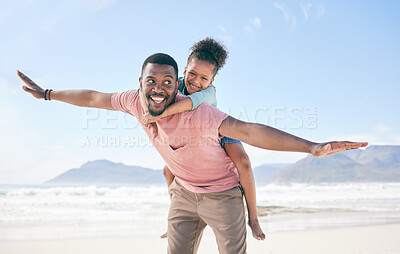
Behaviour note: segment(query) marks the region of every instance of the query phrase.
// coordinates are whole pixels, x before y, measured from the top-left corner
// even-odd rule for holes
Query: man
[[[204,229],[207,224],[214,230],[220,253],[246,253],[246,232],[244,208],[242,194],[239,186],[236,169],[225,152],[219,144],[218,136],[227,136],[264,149],[284,151],[293,151],[310,153],[317,157],[325,156],[346,150],[364,147],[368,143],[340,142],[314,143],[261,124],[248,123],[236,119],[222,112],[208,104],[203,104],[195,110],[173,115],[160,120],[156,124],[158,135],[154,135],[153,127],[142,126],[147,134],[175,177],[169,188],[169,192],[172,198],[168,219],[168,253],[196,253]],[[22,88],[38,99],[42,98],[62,101],[78,106],[91,107],[121,111],[132,115],[140,120],[146,111],[155,116],[162,114],[168,105],[184,97],[177,90],[178,82],[177,78],[178,68],[174,59],[167,54],[157,53],[147,58],[142,67],[142,74],[139,79],[141,96],[134,90],[121,93],[103,93],[87,90],[72,90],[58,91],[44,90],[19,71],[18,75],[27,84]]]

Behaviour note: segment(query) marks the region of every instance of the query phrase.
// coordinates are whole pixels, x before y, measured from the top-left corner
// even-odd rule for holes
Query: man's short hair
[[[148,63],[152,63],[156,64],[169,65],[173,67],[175,71],[176,79],[178,76],[178,66],[176,62],[172,57],[167,54],[163,53],[155,53],[147,58],[144,62],[142,66],[142,71],[141,75],[143,76],[143,72]]]

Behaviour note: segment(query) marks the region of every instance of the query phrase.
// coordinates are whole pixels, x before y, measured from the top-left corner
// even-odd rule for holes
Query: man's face
[[[142,77],[139,78],[140,86],[142,92],[149,112],[153,116],[157,116],[163,113],[168,106],[174,102],[175,98],[178,84],[179,84],[173,67],[169,65],[165,65],[149,63],[144,69]]]
[[[191,94],[207,88],[207,87],[211,85],[214,79],[214,72],[215,66],[207,62],[195,59],[192,59],[185,68],[184,72],[186,89],[190,95]]]

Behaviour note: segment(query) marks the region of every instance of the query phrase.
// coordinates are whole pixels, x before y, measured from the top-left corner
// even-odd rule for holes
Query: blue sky
[[[117,92],[137,88],[141,65],[147,56],[156,52],[167,52],[177,60],[181,74],[185,64],[189,49],[195,42],[208,36],[213,37],[226,44],[230,53],[227,63],[215,79],[219,108],[242,120],[264,123],[314,141],[326,141],[334,139],[346,139],[369,142],[373,145],[385,144],[400,145],[399,95],[400,91],[400,1],[246,1],[129,1],[107,0],[51,1],[0,1],[0,107],[0,140],[1,146],[0,183],[41,183],[71,168],[75,168],[90,160],[103,159],[160,169],[164,163],[134,119],[117,112],[80,108],[54,101],[37,100],[21,90],[22,83],[16,76],[16,69],[23,71],[41,86],[54,89],[92,89],[105,92]],[[272,152],[246,146],[254,167],[266,163],[293,163],[305,154]]]

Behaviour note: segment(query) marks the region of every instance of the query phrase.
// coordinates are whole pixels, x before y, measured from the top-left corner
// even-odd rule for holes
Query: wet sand
[[[400,224],[358,227],[351,227],[335,229],[300,231],[269,233],[265,241],[258,241],[254,239],[248,234],[248,253],[288,254],[297,253],[295,254],[323,253],[328,254],[339,253],[344,254],[348,253],[361,254],[391,254],[400,253]],[[99,254],[152,253],[166,253],[167,241],[156,236],[140,236],[138,237],[123,237],[101,238],[34,241],[12,241],[0,242],[0,254],[51,254],[88,253]],[[218,253],[217,247],[212,231],[208,228],[203,237],[198,254],[207,254]]]

